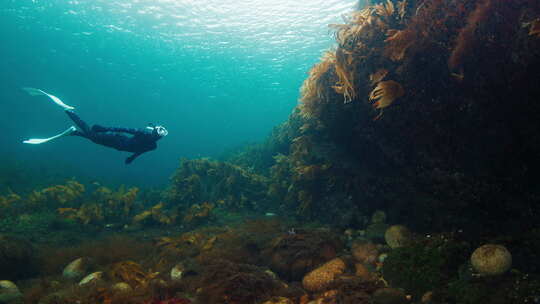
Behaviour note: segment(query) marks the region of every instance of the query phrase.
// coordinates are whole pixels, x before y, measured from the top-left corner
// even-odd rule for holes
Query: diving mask
[[[163,137],[168,135],[168,132],[165,127],[159,125],[155,126],[154,127],[151,123],[150,125],[146,127],[147,129],[151,130],[157,134],[158,136]]]
[[[166,128],[162,126],[159,125],[154,127],[155,132],[161,137],[167,136],[168,134],[168,132]]]

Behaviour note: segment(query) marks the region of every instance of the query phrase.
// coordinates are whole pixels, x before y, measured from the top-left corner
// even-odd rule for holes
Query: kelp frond
[[[382,109],[386,108],[392,104],[394,100],[404,95],[405,92],[403,87],[398,82],[391,80],[387,81],[383,81],[378,83],[377,87],[371,92],[369,97],[370,101],[377,100],[373,103],[373,107],[381,110],[378,116],[374,118],[374,120],[379,119],[382,114]]]
[[[388,18],[392,16],[394,14],[395,10],[395,8],[393,4],[390,0],[387,0],[386,4],[378,4],[374,5],[374,9],[375,11],[379,16]]]
[[[530,26],[528,35],[531,36],[535,36],[540,37],[540,18],[538,18],[536,19],[530,23]]]
[[[386,44],[384,52],[384,55],[394,61],[399,61],[403,59],[407,50],[415,41],[416,35],[413,31],[405,29],[406,30],[390,30],[386,32],[389,37],[385,40]]]
[[[368,7],[361,10],[352,12],[349,16],[350,16],[350,21],[348,22],[359,25],[363,25],[369,18],[371,15],[372,17],[373,12],[372,8]]]
[[[335,34],[334,34],[336,41],[339,45],[339,46],[350,50],[354,49],[365,26],[364,24],[330,24],[329,27],[334,30],[335,30]]]
[[[389,106],[396,99],[404,95],[404,90],[402,86],[398,82],[391,80],[379,82],[377,86],[370,94],[370,100],[377,100],[373,105],[374,108],[381,109]]]
[[[327,83],[322,83],[321,77],[335,64],[335,51],[326,51],[321,59],[321,61],[313,66],[309,72],[309,75],[304,82],[301,88],[301,93],[299,109],[302,116],[306,118],[317,116],[318,111],[323,98]]]
[[[346,24],[330,24],[329,27],[335,31],[335,38],[339,46],[348,50],[359,50],[359,42],[362,36],[374,26],[382,28],[387,28],[386,24],[379,17],[375,15],[375,11],[372,6],[360,11],[356,11],[352,13],[345,18]]]
[[[375,85],[384,79],[384,77],[388,74],[388,70],[386,69],[379,69],[374,73],[370,75],[370,79],[371,85]]]
[[[351,102],[356,96],[354,85],[355,66],[354,61],[355,58],[352,53],[346,51],[339,47],[336,51],[336,61],[335,68],[336,74],[339,79],[336,85],[332,86],[336,92],[344,96],[344,103]]]
[[[398,10],[398,14],[401,20],[402,19],[403,19],[406,13],[407,1],[405,0],[401,1],[398,1],[397,6]]]

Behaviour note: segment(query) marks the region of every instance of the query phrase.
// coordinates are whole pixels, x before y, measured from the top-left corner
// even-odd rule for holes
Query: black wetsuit
[[[84,137],[95,143],[122,151],[133,152],[133,154],[125,160],[126,165],[130,163],[137,157],[146,152],[151,151],[157,148],[156,141],[162,138],[157,133],[149,129],[120,128],[114,127],[105,127],[98,125],[94,125],[90,128],[87,123],[83,121],[80,117],[71,110],[67,110],[66,113],[75,123],[80,129],[72,133],[71,135]],[[126,134],[131,134],[132,136],[124,135]]]

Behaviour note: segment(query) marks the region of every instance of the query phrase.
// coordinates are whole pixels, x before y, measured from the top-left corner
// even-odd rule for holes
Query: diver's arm
[[[125,164],[130,164],[133,160],[145,152],[137,152],[133,154],[127,158],[126,157]]]

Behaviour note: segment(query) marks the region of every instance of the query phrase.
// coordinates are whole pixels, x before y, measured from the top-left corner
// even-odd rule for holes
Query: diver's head
[[[160,125],[158,125],[154,126],[153,124],[149,124],[149,126],[147,126],[147,129],[152,130],[152,134],[160,138],[164,137],[168,135],[168,132],[166,128]]]
[[[168,132],[166,128],[160,125],[154,127],[154,131],[158,136],[163,137],[167,136],[168,134]]]

